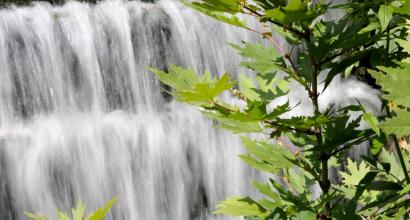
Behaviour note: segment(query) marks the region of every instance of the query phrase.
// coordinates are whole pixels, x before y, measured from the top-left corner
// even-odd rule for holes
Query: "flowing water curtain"
[[[213,73],[222,75],[226,71],[236,76],[245,70],[238,68],[239,57],[225,42],[259,41],[255,34],[223,25],[183,7],[175,1],[165,0],[154,3],[107,1],[92,5],[72,2],[60,7],[42,3],[33,6],[4,9],[0,11],[0,118],[1,147],[0,170],[0,219],[20,219],[23,211],[39,211],[51,215],[57,207],[67,210],[81,197],[92,210],[116,194],[120,196],[119,203],[112,209],[112,219],[167,219],[224,218],[210,214],[216,203],[226,196],[249,192],[248,179],[255,179],[255,175],[236,156],[242,151],[240,141],[229,134],[208,128],[210,124],[202,119],[196,110],[175,103],[161,91],[162,86],[144,69],[148,65],[165,70],[168,62],[186,66],[191,65],[198,73],[208,69]],[[339,80],[333,87],[342,91],[353,88],[366,94],[368,88],[362,84],[352,81]],[[343,102],[339,96],[328,95],[320,103]],[[288,97],[295,103],[299,102],[302,96],[296,93]],[[309,114],[303,105],[299,105],[296,114]],[[369,98],[369,103],[373,103],[376,95]],[[277,43],[282,47],[286,47],[282,41]]]
[[[23,211],[38,211],[51,217],[57,208],[67,210],[74,206],[77,200],[81,199],[93,210],[115,195],[119,195],[119,201],[112,210],[109,219],[214,219],[210,212],[219,200],[227,196],[248,191],[248,179],[254,178],[252,172],[235,156],[242,151],[238,139],[229,134],[210,128],[210,124],[200,116],[196,110],[175,103],[163,97],[160,84],[145,70],[146,64],[165,69],[166,62],[192,66],[199,71],[207,69],[220,73],[226,70],[232,73],[241,72],[237,65],[239,59],[235,52],[224,46],[225,42],[256,41],[255,35],[220,24],[183,7],[175,1],[164,1],[154,3],[107,1],[93,5],[71,2],[62,6],[54,6],[44,3],[37,3],[29,7],[9,7],[0,10],[0,167],[0,219],[25,219]]]

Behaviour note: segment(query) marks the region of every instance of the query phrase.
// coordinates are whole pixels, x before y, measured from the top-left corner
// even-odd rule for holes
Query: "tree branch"
[[[309,95],[312,101],[315,115],[320,114],[318,99],[319,95],[318,90],[318,80],[319,68],[318,64],[313,55],[309,50],[308,52],[312,70],[312,87],[311,91]],[[321,152],[319,155],[319,159],[321,162],[321,181],[319,181],[319,185],[320,185],[324,195],[328,195],[331,184],[328,175],[328,161],[331,157],[325,152]],[[328,201],[325,205],[325,211],[324,215],[323,215],[318,218],[326,220],[331,219],[331,211],[330,204]],[[318,145],[322,145],[323,143],[322,131],[320,126],[316,127],[316,131],[317,129],[316,137]],[[311,34],[309,30],[306,30],[308,37],[305,38],[307,48],[309,48],[308,45],[311,44]]]

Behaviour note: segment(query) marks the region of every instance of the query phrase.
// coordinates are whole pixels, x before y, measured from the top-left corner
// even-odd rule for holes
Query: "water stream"
[[[211,127],[212,122],[203,118],[196,109],[175,102],[160,90],[162,86],[146,69],[147,64],[165,70],[168,63],[192,67],[199,71],[206,69],[219,74],[227,71],[235,75],[243,71],[238,67],[239,57],[225,42],[260,41],[254,34],[221,24],[184,7],[175,0],[163,0],[153,3],[135,1],[127,2],[112,0],[93,5],[71,1],[61,6],[52,6],[47,3],[38,3],[28,7],[11,7],[0,10],[0,220],[25,219],[23,211],[37,211],[53,217],[57,208],[68,210],[81,198],[91,210],[105,203],[109,198],[119,195],[119,200],[110,213],[107,219],[153,220],[222,219],[227,217],[211,215],[217,202],[229,195],[254,194],[247,181],[257,175],[236,156],[242,151],[239,140],[236,136]],[[369,104],[377,108],[377,92],[369,99],[368,92],[370,88],[355,81],[339,79],[329,87],[336,92],[325,94],[320,102],[323,108],[330,103],[346,104],[357,98],[357,94]],[[302,88],[288,97],[294,105],[305,99]],[[310,103],[301,102],[293,114],[309,114]]]

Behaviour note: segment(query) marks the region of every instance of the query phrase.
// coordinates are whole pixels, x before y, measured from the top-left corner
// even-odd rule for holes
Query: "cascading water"
[[[119,195],[119,201],[110,212],[108,219],[152,220],[221,219],[227,218],[210,214],[217,202],[230,195],[252,194],[247,181],[257,176],[236,157],[242,151],[237,137],[210,127],[212,123],[200,116],[197,110],[175,102],[161,91],[161,85],[145,68],[149,65],[163,69],[170,63],[192,67],[200,72],[207,69],[220,74],[226,70],[234,75],[244,70],[238,69],[239,57],[224,42],[260,41],[256,35],[221,24],[181,6],[178,2],[171,0],[162,0],[155,3],[126,2],[111,0],[92,5],[75,2],[70,2],[62,6],[53,6],[43,3],[28,7],[0,9],[0,220],[25,219],[23,211],[37,211],[53,217],[57,208],[68,210],[81,198],[91,210],[101,205],[113,196]],[[320,99],[321,109],[335,102],[341,105],[361,99],[364,104],[378,108],[377,92],[367,93],[372,90],[361,82],[337,79]],[[311,103],[304,101],[304,96],[296,89],[286,98],[294,105],[301,103],[291,114],[311,114]]]
[[[72,2],[56,7],[43,3],[28,7],[1,9],[0,17],[0,219],[26,219],[23,211],[38,211],[53,217],[56,209],[69,210],[81,198],[91,210],[103,204],[111,197],[119,195],[119,201],[111,211],[108,219],[156,220],[165,219],[218,219],[211,212],[218,201],[229,195],[248,194],[248,181],[253,173],[236,157],[240,151],[240,142],[234,136],[211,128],[211,123],[201,117],[197,110],[175,103],[161,93],[161,86],[146,69],[147,64],[164,69],[169,62],[185,66],[191,65],[199,71],[208,69],[215,73],[222,73],[226,70],[236,74],[239,57],[225,45],[226,41],[237,42],[241,40],[254,41],[256,36],[221,24],[183,7],[176,1],[165,0],[155,3],[107,1],[94,5]]]

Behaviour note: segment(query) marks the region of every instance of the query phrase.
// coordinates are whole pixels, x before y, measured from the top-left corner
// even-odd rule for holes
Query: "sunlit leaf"
[[[76,207],[72,209],[72,214],[73,220],[83,220],[84,216],[83,218],[85,211],[85,204],[81,201],[78,202]]]
[[[410,1],[408,0],[403,0],[404,4],[400,7],[398,7],[394,8],[394,12],[397,13],[405,15],[410,16]]]
[[[281,56],[274,47],[264,46],[260,44],[244,43],[243,47],[234,44],[230,44],[233,48],[239,51],[240,55],[246,58],[250,58],[250,61],[245,61],[241,63],[241,65],[249,68],[260,74],[264,74],[273,73],[277,71],[278,69],[283,68],[277,60]]]
[[[262,216],[266,214],[267,213],[266,209],[250,198],[248,197],[231,197],[226,199],[222,202],[217,205],[217,211],[213,212],[216,214],[223,214],[233,216]]]
[[[370,168],[364,163],[363,162],[358,165],[349,158],[348,157],[347,171],[349,172],[340,172],[341,177],[342,176],[344,184],[350,186],[354,186],[358,185],[361,180],[363,179],[370,170]]]
[[[376,132],[377,135],[380,135],[380,130],[378,126],[378,122],[377,118],[372,114],[374,113],[369,112],[365,112],[362,117],[368,124],[372,129],[372,130]]]
[[[306,21],[310,21],[325,12],[322,8],[318,8],[312,9],[308,7],[308,1],[300,0],[290,0],[286,6],[272,9],[266,11],[265,16],[270,19],[274,20],[282,24],[288,24],[296,22]]]
[[[240,158],[253,167],[271,173],[276,174],[279,169],[284,168],[290,168],[294,166],[294,163],[289,160],[294,157],[290,151],[283,146],[278,144],[272,144],[262,141],[255,141],[243,136],[241,138],[245,148],[247,150],[247,154],[240,155]]]
[[[220,78],[212,78],[210,73],[206,71],[201,77],[191,68],[187,68],[187,69],[172,65],[170,65],[168,69],[168,73],[153,68],[149,68],[150,71],[157,75],[160,81],[172,87],[176,91],[168,91],[178,99],[178,100],[190,103],[205,103],[210,102],[226,90],[229,90],[236,83],[235,81],[231,82],[230,76],[226,73]]]
[[[59,211],[57,211],[57,220],[70,220],[70,219],[69,215],[65,212]]]
[[[313,212],[309,211],[301,211],[303,212],[299,212],[291,219],[294,220],[316,220],[317,218],[317,214]]]
[[[409,112],[402,110],[396,110],[397,115],[396,117],[385,119],[387,120],[380,124],[380,128],[384,130],[386,133],[391,134],[395,134],[399,136],[405,136],[410,134],[410,112]]]
[[[49,220],[49,218],[41,214],[37,213],[33,213],[25,212],[25,214],[29,219],[36,220]]]
[[[382,5],[381,5],[379,10],[378,13],[378,17],[381,24],[381,29],[382,31],[386,30],[389,24],[391,19],[392,19],[394,9],[392,6]]]
[[[100,208],[99,208],[87,217],[87,220],[100,220],[104,219],[104,218],[107,214],[111,207],[117,202],[118,198],[119,197],[115,197],[111,199],[110,199],[105,206],[106,207]]]

